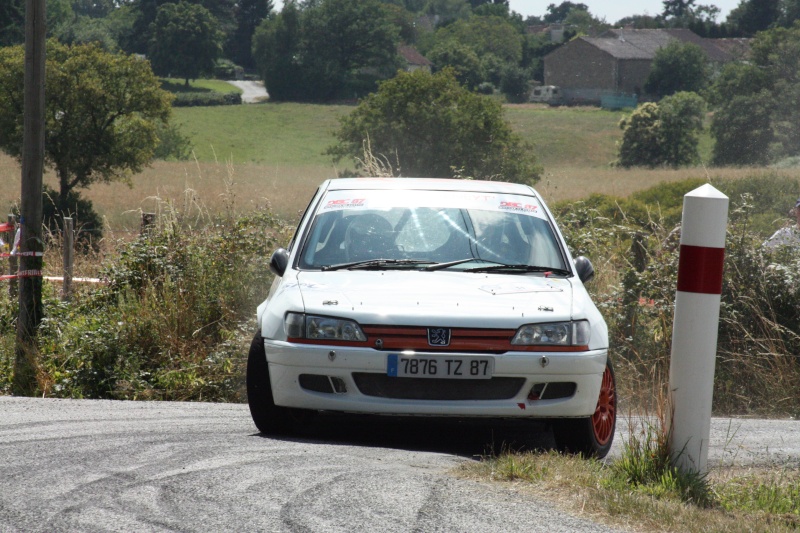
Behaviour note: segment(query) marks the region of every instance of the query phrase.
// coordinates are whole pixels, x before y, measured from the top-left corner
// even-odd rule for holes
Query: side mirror
[[[272,254],[269,265],[270,270],[277,276],[282,277],[285,272],[289,262],[289,252],[283,248],[279,248]]]
[[[579,278],[583,283],[587,283],[593,279],[595,272],[592,264],[590,260],[583,256],[578,256],[574,261],[575,267]]]

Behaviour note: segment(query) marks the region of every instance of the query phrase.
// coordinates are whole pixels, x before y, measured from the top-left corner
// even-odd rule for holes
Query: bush
[[[476,91],[479,94],[486,95],[490,95],[494,94],[495,89],[494,85],[490,82],[482,82],[477,86]]]
[[[588,286],[609,326],[609,339],[617,366],[620,394],[640,406],[654,409],[652,392],[668,373],[679,251],[679,221],[683,195],[699,185],[700,180],[688,180],[679,184],[661,185],[624,199],[595,195],[583,201],[554,206],[554,211],[574,255],[587,255],[598,266],[596,280]],[[798,182],[777,177],[751,178],[716,185],[730,196],[730,212],[726,247],[713,410],[717,414],[752,414],[788,416],[800,414],[800,397],[784,392],[800,388],[800,295],[800,251],[790,249],[771,252],[761,247],[765,235],[754,217],[786,209],[785,197],[792,206]]]
[[[659,104],[649,102],[639,105],[630,116],[620,121],[620,127],[623,131],[623,138],[620,143],[617,164],[622,167],[643,166],[653,167],[666,166],[675,168],[699,162],[698,146],[699,142],[698,133],[702,130],[705,101],[695,93],[680,92],[664,98]]]
[[[272,277],[268,269],[269,252],[278,238],[285,239],[284,225],[267,211],[260,211],[250,216],[209,220],[202,227],[191,228],[185,218],[171,212],[161,216],[156,227],[132,241],[118,243],[119,251],[104,267],[101,275],[108,283],[66,303],[47,296],[47,315],[43,320],[39,336],[40,362],[37,375],[40,393],[50,396],[86,398],[240,401],[246,349],[253,330],[254,309],[267,294]],[[9,362],[0,359],[0,390],[6,386]],[[3,341],[13,334],[0,314]]]
[[[242,79],[244,75],[244,69],[227,59],[220,59],[215,62],[213,73],[214,78],[224,80],[233,80]]]
[[[174,107],[218,106],[223,105],[238,105],[242,103],[241,93],[221,93],[213,91],[206,91],[204,92],[182,92],[177,94],[173,104]]]
[[[510,102],[516,103],[527,102],[530,90],[528,85],[529,77],[527,71],[515,65],[508,65],[503,68],[500,89]]]
[[[191,157],[192,147],[190,138],[182,133],[178,125],[171,123],[159,123],[157,134],[159,142],[154,154],[154,159],[167,160],[187,160]]]
[[[432,75],[421,70],[411,73],[400,72],[395,78],[383,82],[378,91],[364,98],[354,111],[341,119],[341,126],[335,134],[337,143],[326,151],[337,161],[345,158],[361,158],[367,143],[375,156],[391,160],[391,175],[450,177],[458,174],[479,179],[531,183],[538,181],[541,170],[529,145],[504,121],[502,106],[493,99],[471,92],[459,84],[452,70],[448,69]]]
[[[86,252],[90,250],[97,250],[103,235],[103,222],[101,217],[94,209],[91,201],[83,198],[77,190],[70,190],[63,201],[57,192],[47,185],[43,185],[43,223],[51,235],[62,235],[65,217],[71,217],[76,234],[76,249]]]

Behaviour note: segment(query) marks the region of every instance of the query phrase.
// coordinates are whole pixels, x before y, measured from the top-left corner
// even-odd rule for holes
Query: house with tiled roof
[[[565,44],[544,57],[544,85],[559,86],[563,99],[568,103],[582,103],[597,104],[605,95],[642,95],[644,85],[650,73],[652,62],[658,50],[673,41],[697,44],[712,63],[721,64],[738,59],[737,55],[732,52],[736,44],[718,45],[715,39],[705,39],[686,29],[612,29],[597,37],[579,37]],[[741,47],[746,44],[736,43]]]
[[[415,48],[409,45],[400,45],[398,48],[398,53],[405,63],[406,70],[410,72],[421,69],[430,72],[432,66],[432,62],[426,58]]]

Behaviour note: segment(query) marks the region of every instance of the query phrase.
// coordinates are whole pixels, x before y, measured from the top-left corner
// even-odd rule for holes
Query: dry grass
[[[304,209],[320,182],[337,174],[335,167],[240,164],[230,168],[226,163],[205,163],[193,161],[175,162],[156,161],[133,178],[133,188],[121,183],[97,184],[82,193],[105,219],[108,229],[119,232],[138,231],[142,212],[155,212],[157,203],[161,201],[171,202],[178,206],[183,204],[187,191],[193,191],[212,213],[222,211],[229,191],[228,176],[233,178],[232,190],[235,197],[236,212],[245,212],[257,206],[270,205],[276,214],[291,221]],[[0,153],[0,177],[6,186],[0,189],[0,204],[8,213],[18,201],[20,188],[20,168],[16,161]],[[53,172],[47,172],[44,179],[45,183],[55,188],[57,183]]]
[[[610,467],[603,463],[551,452],[543,453],[507,454],[477,462],[466,462],[454,470],[457,476],[481,481],[498,483],[552,503],[565,512],[614,527],[644,532],[687,532],[703,531],[726,532],[770,532],[797,531],[798,517],[792,514],[777,514],[741,507],[748,507],[739,503],[726,510],[722,505],[706,508],[687,504],[675,498],[659,497],[649,491],[635,490],[630,485],[615,483],[611,478]],[[798,471],[753,468],[732,470],[729,466],[710,471],[708,478],[714,490],[720,492],[723,500],[732,499],[726,495],[737,490],[743,494],[743,499],[752,498],[749,494],[762,485],[791,495],[792,485],[798,482]]]
[[[138,231],[141,212],[153,212],[156,198],[181,205],[187,190],[195,192],[211,211],[221,211],[228,189],[226,178],[232,170],[236,212],[243,212],[268,203],[277,215],[291,221],[303,210],[320,182],[335,175],[337,170],[333,165],[237,164],[230,168],[224,163],[208,163],[192,161],[178,162],[158,161],[133,178],[133,188],[120,183],[96,185],[82,193],[94,203],[95,208],[105,219],[109,230],[119,232]],[[663,169],[630,169],[554,166],[547,169],[537,188],[548,203],[583,198],[595,192],[623,197],[661,182],[701,177],[724,180],[771,173],[785,175],[800,179],[800,169],[735,168],[707,169],[701,167],[675,170]],[[0,191],[0,204],[8,213],[19,197],[20,168],[17,162],[8,156],[0,154],[0,177],[5,186]],[[45,183],[55,187],[55,178],[51,171],[45,175]]]
[[[774,169],[761,167],[753,168],[708,168],[700,167],[677,169],[640,169],[569,167],[547,167],[541,181],[535,186],[549,204],[566,200],[578,200],[594,193],[608,194],[614,196],[625,197],[635,192],[649,188],[659,183],[678,181],[691,178],[705,178],[709,180],[732,180],[755,176],[772,175],[786,176],[800,179],[800,169]]]

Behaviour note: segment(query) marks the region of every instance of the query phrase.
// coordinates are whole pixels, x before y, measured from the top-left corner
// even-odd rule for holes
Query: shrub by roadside
[[[765,219],[784,220],[786,205],[793,205],[799,184],[775,177],[714,184],[731,197],[726,251],[714,395],[714,414],[754,414],[766,416],[800,416],[800,394],[789,392],[800,390],[800,298],[796,282],[800,277],[800,250],[785,249],[775,253],[761,247],[761,243],[774,229],[763,223]],[[682,196],[705,180],[691,180],[656,187],[627,198],[593,196],[584,201],[556,206],[555,211],[568,242],[574,247],[573,254],[591,257],[598,276],[588,287],[606,319],[623,402],[654,408],[652,391],[662,384],[668,372],[679,248]],[[783,191],[782,198],[775,198],[776,194],[763,191]]]
[[[284,227],[267,209],[239,217],[204,218],[199,225],[173,211],[162,214],[156,227],[131,241],[114,243],[114,251],[100,269],[108,284],[91,290],[84,289],[69,302],[59,301],[53,284],[45,284],[45,314],[39,334],[38,389],[43,396],[81,398],[240,401],[245,349],[254,328],[254,309],[268,291],[272,278],[268,268],[269,254],[283,235]],[[0,344],[13,347],[16,302],[9,302],[6,291],[1,297]],[[0,392],[8,393],[14,353],[13,348],[0,355]]]

